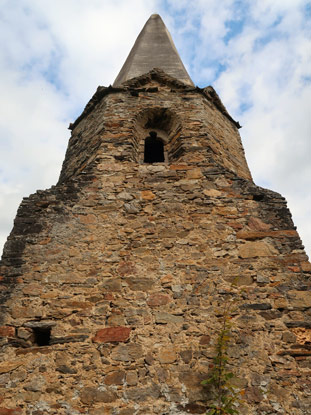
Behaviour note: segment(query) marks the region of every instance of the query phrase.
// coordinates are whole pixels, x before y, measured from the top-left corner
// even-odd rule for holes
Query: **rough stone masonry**
[[[244,395],[238,409],[240,414],[254,415],[277,414],[304,415],[311,413],[311,311],[310,278],[311,268],[283,196],[254,185],[246,162],[236,122],[229,115],[212,87],[200,89],[175,78],[160,68],[138,76],[113,87],[99,87],[82,114],[71,126],[72,133],[58,184],[45,191],[39,191],[22,201],[2,257],[0,272],[1,287],[0,366],[0,415],[91,415],[206,414],[211,396],[200,382],[208,377],[221,324],[223,307],[231,299],[237,299],[238,308],[234,311],[229,352],[229,364],[234,374],[233,385]],[[163,145],[163,162],[144,163],[145,140],[156,135]]]

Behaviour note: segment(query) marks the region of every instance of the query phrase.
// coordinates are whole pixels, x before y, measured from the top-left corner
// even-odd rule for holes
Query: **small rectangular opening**
[[[144,146],[144,163],[151,163],[163,162],[165,161],[164,152],[164,144],[161,138],[157,136],[157,133],[153,131],[149,132],[149,136],[145,138]]]
[[[39,346],[46,346],[50,344],[51,332],[51,327],[47,327],[43,328],[35,327],[37,328],[33,328],[34,338],[35,343]]]

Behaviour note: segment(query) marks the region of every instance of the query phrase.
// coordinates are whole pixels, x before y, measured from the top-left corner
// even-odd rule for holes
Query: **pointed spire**
[[[153,14],[148,20],[143,28],[113,85],[114,86],[120,86],[123,82],[146,73],[155,68],[160,68],[169,75],[176,78],[188,85],[194,86],[194,85],[183,64],[174,44],[170,34],[161,18],[158,14]]]

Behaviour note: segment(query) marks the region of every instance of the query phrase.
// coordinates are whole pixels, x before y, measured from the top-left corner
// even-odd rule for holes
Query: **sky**
[[[70,134],[67,126],[76,119],[99,85],[108,86],[113,83],[140,31],[151,14],[159,13],[167,26],[184,63],[194,83],[201,87],[213,85],[229,112],[243,127],[240,131],[248,163],[256,184],[280,193],[286,198],[307,253],[311,258],[311,7],[310,0],[60,0],[0,0],[0,251],[12,228],[17,209],[22,199],[39,189],[46,189],[57,182]]]

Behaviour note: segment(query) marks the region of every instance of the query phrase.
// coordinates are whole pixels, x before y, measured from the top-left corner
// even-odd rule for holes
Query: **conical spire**
[[[113,86],[119,86],[124,82],[132,78],[139,76],[148,72],[154,68],[159,68],[168,74],[189,85],[194,85],[185,68],[177,51],[170,34],[161,18],[158,14],[153,14],[148,20],[138,37],[130,53],[114,83]]]

